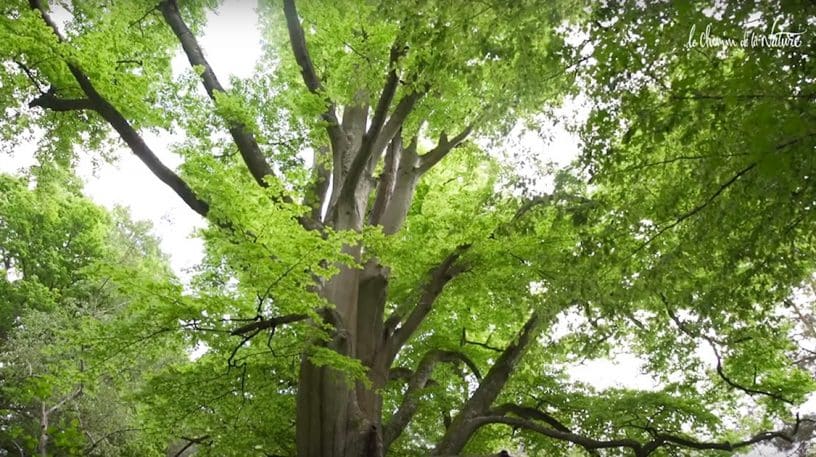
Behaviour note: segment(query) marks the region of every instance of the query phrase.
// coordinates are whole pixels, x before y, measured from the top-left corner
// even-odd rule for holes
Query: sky
[[[163,251],[169,255],[172,267],[183,281],[190,278],[190,270],[202,259],[202,242],[194,237],[195,230],[204,226],[204,220],[188,208],[168,187],[161,184],[138,159],[123,146],[114,164],[103,163],[95,170],[88,155],[80,160],[79,173],[86,182],[85,191],[95,201],[109,208],[117,204],[129,207],[134,218],[152,221],[154,228],[154,234],[160,238]],[[260,35],[254,10],[257,5],[256,0],[242,0],[228,3],[216,13],[211,13],[200,43],[219,79],[226,85],[230,76],[250,77],[261,52]],[[641,372],[642,363],[635,355],[623,353],[610,360],[594,360],[569,368],[568,373],[573,379],[590,384],[597,388],[618,387],[653,389],[656,385],[651,377]],[[549,142],[534,133],[527,133],[513,141],[544,155],[562,166],[578,154],[578,140],[561,126],[551,125],[547,131],[550,136]],[[174,138],[147,134],[144,138],[165,164],[173,168],[180,164],[180,158],[167,150]],[[0,171],[12,172],[32,165],[33,146],[20,148],[12,157],[0,157]],[[173,61],[174,72],[179,74],[189,67],[186,57],[180,52]],[[566,116],[576,116],[581,110],[578,101],[567,102],[561,113]],[[713,365],[713,358],[709,353],[701,355]],[[774,455],[762,450],[753,455]],[[816,405],[812,402],[810,410]]]

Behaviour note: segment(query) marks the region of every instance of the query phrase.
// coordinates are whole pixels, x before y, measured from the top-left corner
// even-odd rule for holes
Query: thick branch
[[[444,350],[431,350],[423,357],[414,373],[410,376],[407,389],[404,395],[403,400],[397,411],[383,428],[383,447],[387,450],[391,444],[402,432],[411,420],[419,405],[420,392],[428,383],[434,368],[438,362],[453,363],[461,362],[469,367],[477,379],[482,379],[478,368],[472,360],[461,352]]]
[[[99,94],[86,75],[75,64],[67,63],[69,70],[77,81],[95,111],[101,115],[117,132],[138,158],[164,183],[176,192],[188,206],[205,218],[209,210],[209,205],[197,197],[190,187],[176,174],[162,163],[137,132],[117,109]],[[29,0],[30,6],[39,12],[46,23],[53,31],[60,41],[64,41],[56,25],[42,6],[39,0]]]
[[[302,28],[294,0],[284,0],[284,13],[293,53],[297,63],[299,65],[304,82],[310,92],[318,94],[322,91],[322,85],[316,72],[308,50],[304,32]],[[336,151],[344,145],[346,140],[337,118],[334,104],[327,100],[327,108],[322,117],[328,123],[327,129],[333,149]]]
[[[274,329],[279,325],[305,320],[309,317],[304,314],[291,314],[287,315],[256,321],[234,329],[229,333],[232,335],[243,335],[254,331],[258,331],[270,328]]]
[[[402,151],[402,140],[399,131],[389,144],[385,157],[383,169],[378,181],[375,200],[369,218],[369,225],[378,225],[380,222],[394,190],[400,155]]]
[[[471,247],[469,243],[458,247],[433,270],[429,281],[423,288],[419,301],[399,328],[397,328],[388,343],[387,352],[387,366],[389,366],[403,346],[413,334],[431,310],[436,299],[442,292],[446,284],[457,275],[463,271],[463,267],[455,262]]]
[[[512,414],[524,419],[535,420],[547,423],[549,425],[554,429],[566,433],[571,433],[571,430],[555,418],[549,414],[536,408],[507,403],[494,408],[490,412],[490,416],[504,416],[508,414]]]
[[[93,110],[94,107],[90,100],[86,98],[74,99],[66,99],[57,97],[51,90],[33,99],[28,106],[32,108],[35,107],[39,107],[58,112],[62,112],[80,110]]]
[[[160,9],[166,21],[180,42],[185,53],[191,65],[203,68],[201,75],[202,83],[210,98],[216,101],[216,94],[225,92],[206,58],[194,35],[184,22],[181,16],[175,0],[163,0],[160,4]],[[229,120],[230,124],[229,132],[238,148],[247,167],[257,183],[263,187],[267,187],[265,176],[274,176],[274,172],[264,156],[252,132],[242,123]]]
[[[473,126],[469,125],[461,132],[453,138],[449,140],[444,132],[441,135],[437,146],[420,157],[419,168],[419,173],[425,173],[436,164],[440,161],[453,149],[462,143],[472,131]]]
[[[504,351],[498,358],[473,394],[467,401],[455,418],[434,450],[434,455],[456,454],[460,452],[479,425],[475,418],[487,414],[492,404],[501,392],[520,359],[534,338],[538,329],[541,318],[535,311],[528,319],[515,340]]]
[[[405,48],[400,49],[399,45],[395,43],[391,48],[389,58],[389,71],[381,94],[374,112],[370,127],[366,134],[369,145],[378,136],[384,124],[399,82],[399,77],[397,71],[397,64],[399,59],[403,53]]]
[[[339,198],[345,201],[350,201],[353,197],[358,184],[370,162],[372,157],[378,157],[400,129],[417,102],[424,94],[413,92],[403,97],[394,109],[393,113],[379,131],[375,138],[370,138],[367,133],[360,151],[355,155],[340,189]]]

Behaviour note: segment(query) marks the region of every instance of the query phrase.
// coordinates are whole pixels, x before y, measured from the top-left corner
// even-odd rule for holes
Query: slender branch
[[[474,345],[496,352],[503,352],[503,350],[499,348],[489,345],[490,336],[487,341],[483,342],[468,340],[466,334],[466,328],[462,327],[462,334],[460,342],[461,346],[468,344]]]
[[[677,217],[673,222],[662,227],[659,231],[650,237],[636,249],[636,252],[640,251],[668,230],[671,229],[700,212],[713,202],[719,196],[727,189],[743,176],[756,167],[757,163],[754,161],[739,171],[727,181],[720,185],[718,189],[703,202],[686,212]]]
[[[470,243],[459,246],[435,268],[431,272],[430,279],[424,287],[418,303],[395,331],[388,342],[387,353],[387,366],[389,366],[403,346],[413,334],[431,310],[435,301],[447,283],[464,270],[463,265],[457,265],[457,260],[471,247]]]
[[[206,444],[206,442],[210,437],[208,434],[198,438],[191,438],[183,437],[181,438],[187,442],[179,451],[174,454],[174,457],[181,457],[188,449],[194,445],[199,444]]]
[[[666,297],[663,293],[658,293],[665,306],[667,313],[671,319],[683,333],[693,338],[700,338],[706,341],[714,353],[717,363],[715,369],[718,375],[726,384],[751,396],[763,395],[791,405],[796,403],[778,394],[767,391],[744,386],[736,382],[725,374],[721,353],[718,348],[718,344],[723,344],[722,342],[700,332],[695,332],[690,329],[687,324],[680,319],[673,311],[670,306]]]
[[[243,335],[250,332],[263,330],[270,328],[274,329],[279,325],[291,323],[299,321],[305,320],[309,317],[304,314],[291,314],[282,316],[256,321],[237,328],[230,332],[231,335]]]

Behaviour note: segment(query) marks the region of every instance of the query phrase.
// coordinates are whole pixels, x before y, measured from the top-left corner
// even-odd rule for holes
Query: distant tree
[[[52,455],[133,456],[158,455],[168,438],[152,437],[139,418],[140,413],[130,398],[143,382],[147,368],[159,361],[183,360],[182,346],[163,344],[152,355],[142,346],[138,363],[129,362],[125,370],[108,360],[111,350],[105,343],[116,340],[107,328],[124,325],[134,311],[112,277],[101,274],[107,269],[124,269],[131,275],[138,275],[141,268],[150,275],[170,278],[166,263],[145,225],[131,222],[126,212],[119,210],[111,215],[81,195],[79,181],[64,172],[49,168],[36,170],[29,179],[0,175],[0,257],[4,266],[0,280],[0,299],[3,304],[3,338],[0,342],[0,447],[5,455]]]

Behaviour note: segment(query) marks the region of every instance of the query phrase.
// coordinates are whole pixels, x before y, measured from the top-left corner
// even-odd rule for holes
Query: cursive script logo
[[[773,48],[788,47],[801,47],[804,32],[791,32],[778,30],[779,17],[774,21],[768,34],[758,34],[753,31],[745,31],[741,39],[717,36],[712,31],[712,24],[707,24],[704,30],[698,34],[696,24],[691,26],[688,37],[687,48],[706,47],[717,47],[722,48],[735,47],[748,48],[769,47]]]

